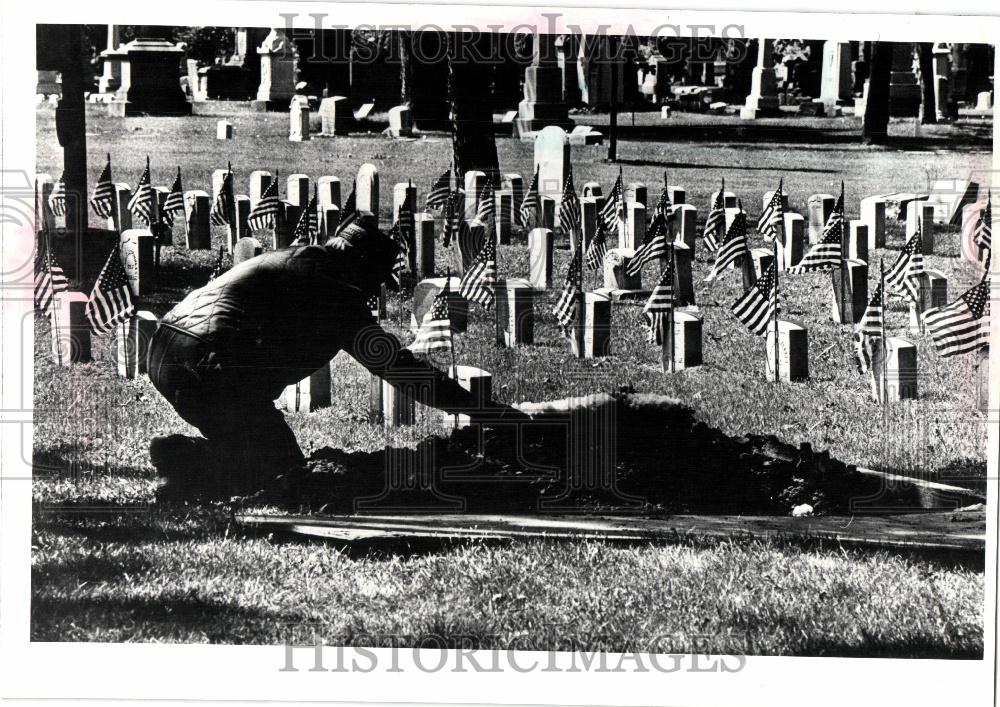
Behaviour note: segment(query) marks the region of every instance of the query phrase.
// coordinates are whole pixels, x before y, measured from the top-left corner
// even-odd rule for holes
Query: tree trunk
[[[400,99],[400,105],[411,106],[412,98],[412,57],[413,39],[412,32],[407,30],[402,30],[398,32],[398,42],[400,61],[400,78],[401,82]]]
[[[82,25],[66,25],[64,30],[66,58],[62,68],[62,95],[57,106],[55,118],[58,143],[63,147],[63,179],[67,196],[66,219],[66,229],[74,233],[82,233],[88,226],[88,215],[85,97],[86,86],[84,74],[83,29]]]
[[[874,43],[872,51],[872,60],[869,82],[869,91],[864,113],[862,140],[863,144],[885,144],[888,140],[889,106],[889,87],[892,64],[892,43],[879,41]]]
[[[919,69],[922,93],[920,120],[921,124],[936,124],[936,80],[933,65],[933,43],[918,43]]]
[[[494,185],[500,187],[500,176],[492,112],[494,67],[489,62],[475,61],[475,56],[491,56],[492,36],[487,33],[480,33],[470,37],[460,37],[453,33],[449,37],[449,90],[452,107],[454,162],[455,168],[461,176],[472,169],[484,172]]]

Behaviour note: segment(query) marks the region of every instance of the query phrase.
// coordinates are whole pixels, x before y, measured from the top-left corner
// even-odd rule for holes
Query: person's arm
[[[482,422],[501,422],[527,420],[526,416],[514,408],[491,401],[479,401],[453,379],[429,364],[417,358],[408,350],[402,347],[396,337],[383,329],[374,319],[370,318],[356,328],[353,336],[347,337],[343,347],[345,351],[370,371],[395,387],[402,388],[418,402],[440,409],[452,414],[467,414],[474,420]]]

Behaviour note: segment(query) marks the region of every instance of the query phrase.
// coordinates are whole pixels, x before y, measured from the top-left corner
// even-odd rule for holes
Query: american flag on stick
[[[844,203],[844,195],[842,186],[841,194],[825,225],[821,240],[813,246],[797,265],[789,268],[789,273],[799,273],[824,270],[840,267],[843,257]]]
[[[884,332],[884,282],[880,282],[869,302],[863,314],[854,331],[855,360],[860,373],[864,373],[871,369],[873,361],[873,339],[882,339]]]
[[[647,337],[647,342],[659,345],[663,345],[662,330],[663,317],[669,316],[675,305],[674,292],[674,257],[668,257],[666,265],[657,284],[643,308],[643,312],[649,323],[649,329]]]
[[[68,279],[44,240],[39,240],[34,270],[34,302],[37,309],[43,313],[48,314],[55,294],[68,291]]]
[[[52,214],[59,216],[64,216],[66,212],[66,192],[65,188],[64,175],[61,175],[59,179],[54,183],[53,190],[48,199],[48,206]]]
[[[776,263],[772,262],[762,276],[731,307],[734,314],[753,334],[760,336],[766,333],[768,325],[779,313],[777,286],[777,272]]]
[[[358,214],[356,202],[356,186],[352,186],[352,190],[344,204],[342,212],[341,220],[337,227],[336,232],[338,234],[348,226],[358,220]]]
[[[426,198],[426,209],[441,208],[446,206],[451,192],[451,176],[452,172],[449,168],[433,183]]]
[[[920,276],[925,272],[921,240],[921,233],[919,227],[917,231],[904,246],[895,262],[885,276],[886,290],[891,293],[898,294],[904,294],[914,303],[919,302]]]
[[[587,268],[592,271],[598,271],[602,269],[605,257],[608,251],[607,240],[607,235],[602,224],[598,221],[595,235],[588,246],[586,253],[586,260]]]
[[[486,224],[495,216],[495,195],[493,185],[491,179],[487,181],[480,193],[478,202],[477,211],[474,218],[484,224]]]
[[[85,308],[85,315],[89,321],[93,331],[99,334],[108,332],[117,324],[125,321],[135,314],[132,291],[121,258],[118,246],[114,246],[95,284]]]
[[[722,272],[726,268],[742,257],[750,257],[747,235],[746,214],[741,210],[734,218],[721,247],[716,250],[716,259],[709,274],[705,279],[706,282],[714,281]]]
[[[622,217],[624,197],[624,191],[621,172],[618,177],[598,216],[607,233],[612,233],[617,232],[619,225],[622,221]]]
[[[161,219],[172,227],[176,213],[184,213],[185,209],[181,178],[181,171],[178,165],[177,174],[163,205],[161,215]]]
[[[395,243],[397,247],[396,258],[393,265],[393,276],[398,284],[402,284],[402,276],[409,268],[409,246],[402,234],[398,220],[392,227],[388,235]]]
[[[316,199],[315,193],[310,199],[300,216],[293,233],[293,246],[317,244],[319,236],[319,223]]]
[[[235,205],[233,187],[232,173],[230,168],[224,177],[219,192],[216,196],[211,211],[211,223],[218,226],[229,225],[232,220],[232,213]]]
[[[431,307],[424,316],[415,339],[407,348],[414,353],[428,354],[438,351],[447,351],[452,349],[452,334],[448,300],[450,293],[450,279],[446,281],[444,289],[435,296]]]
[[[275,177],[268,185],[248,217],[248,227],[254,231],[260,231],[274,227],[281,208],[278,192],[278,181]]]
[[[146,167],[140,178],[128,204],[128,208],[132,215],[148,224],[152,224],[153,216],[156,211],[156,196],[152,188],[149,161],[148,156]]]
[[[467,300],[478,303],[486,308],[490,308],[494,300],[494,289],[497,283],[496,245],[493,237],[487,237],[483,246],[471,265],[462,278],[459,292]]]
[[[664,171],[664,181],[663,188],[655,208],[655,215],[661,216],[665,219],[670,219],[672,216],[672,209],[673,205],[671,200],[667,174]]]
[[[520,206],[520,213],[521,223],[528,226],[541,210],[541,201],[538,184],[539,176],[539,171],[536,169]]]
[[[718,245],[716,235],[720,228],[725,226],[725,183],[723,178],[721,187],[712,204],[704,227],[703,238],[707,249],[711,252],[717,251]]]
[[[991,249],[992,218],[991,215],[991,193],[988,191],[987,199],[985,209],[982,211],[975,228],[973,237],[976,244],[982,248]]]
[[[464,202],[465,194],[463,189],[454,189],[449,196],[449,201],[445,209],[445,221],[443,235],[443,243],[444,247],[448,247],[453,240],[457,238],[460,229],[464,224]]]
[[[106,164],[102,171],[94,188],[90,202],[95,213],[99,216],[105,218],[111,218],[113,214],[115,193],[115,189],[112,180],[110,155],[108,155]]]
[[[628,276],[634,276],[641,272],[643,266],[648,262],[667,257],[670,251],[669,244],[669,229],[667,221],[663,215],[658,213],[646,234],[642,244],[631,259],[626,270]]]
[[[579,247],[574,250],[573,255],[569,264],[562,291],[553,309],[553,313],[561,326],[566,330],[573,323],[576,316],[576,305],[582,292],[582,252]]]
[[[939,355],[945,357],[969,353],[989,344],[990,317],[989,312],[989,300],[990,288],[988,273],[981,282],[966,292],[956,301],[943,307],[928,309],[923,316],[923,322],[928,332],[935,342]]]
[[[582,218],[580,199],[576,193],[573,178],[572,167],[570,167],[564,184],[564,188],[560,204],[559,215],[559,219],[561,227],[564,233],[569,234],[579,232]]]
[[[778,235],[778,229],[782,226],[784,214],[783,209],[783,180],[780,180],[778,188],[774,193],[763,211],[758,221],[757,228],[758,232],[768,240],[774,240]]]

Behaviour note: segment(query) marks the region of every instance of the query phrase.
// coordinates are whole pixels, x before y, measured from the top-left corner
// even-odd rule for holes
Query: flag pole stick
[[[237,234],[237,212],[235,198],[235,187],[233,180],[231,165],[231,161],[229,161],[227,167],[229,186],[228,204],[230,221],[227,236],[227,245],[230,251],[233,249]]]
[[[881,327],[882,370],[881,373],[882,380],[881,393],[882,403],[883,407],[887,406],[888,401],[887,392],[887,364],[888,350],[886,333],[885,328],[884,287],[885,276],[884,269],[884,255],[880,260],[880,291]]]
[[[670,306],[668,310],[668,329],[667,333],[669,340],[669,372],[672,374],[676,372],[675,357],[675,325],[674,309],[676,302],[676,293],[674,293],[674,281],[676,281],[676,252],[672,242],[669,246],[669,257],[674,270],[671,274],[671,299]]]
[[[50,303],[52,326],[54,333],[56,345],[56,352],[59,365],[62,365],[62,345],[58,322],[58,310],[54,282],[51,272],[51,240],[43,210],[40,211],[38,182],[36,177],[34,190],[35,226],[37,230],[40,213],[42,220],[42,234],[45,244],[45,259],[41,266],[45,268],[52,294]]]
[[[450,301],[448,304],[449,322],[448,326],[450,345],[451,361],[452,377],[457,381],[457,366],[454,339],[454,330],[451,321]],[[450,266],[447,270],[446,278],[446,292],[450,292],[450,281],[451,277]]]
[[[622,168],[620,166],[619,173],[619,182],[622,186],[621,195],[622,223],[624,238],[627,238],[628,224],[628,207],[623,180]]]
[[[154,281],[158,281],[160,268],[161,252],[160,216],[159,207],[159,198],[151,183],[152,181],[150,176],[150,183],[149,187],[151,196],[150,215],[149,217],[151,228],[154,234],[155,253],[154,266]],[[150,162],[148,154],[146,160],[146,168],[148,174],[150,169]]]
[[[840,230],[841,228],[840,247],[841,252],[839,261],[840,273],[840,289],[838,306],[839,316],[842,324],[846,323],[844,309],[845,291],[846,279],[849,273],[847,265],[846,231],[844,215],[844,183],[842,179],[841,199]],[[850,312],[851,325],[853,323],[853,305]]]
[[[778,270],[778,242],[775,238],[774,251],[774,256],[775,260],[774,265],[774,307],[773,311],[774,327],[774,361],[775,383],[780,385],[780,336],[778,310],[778,291],[779,287]]]

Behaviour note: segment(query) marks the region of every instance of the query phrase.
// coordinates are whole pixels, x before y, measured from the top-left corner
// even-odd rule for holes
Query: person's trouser
[[[148,374],[152,383],[184,420],[198,429],[208,442],[212,459],[206,460],[220,476],[239,482],[255,483],[282,473],[303,462],[303,455],[281,412],[275,408],[274,399],[280,394],[281,386],[256,379],[254,371],[242,371],[227,367],[210,345],[199,338],[168,326],[160,326],[151,339],[148,356]]]

